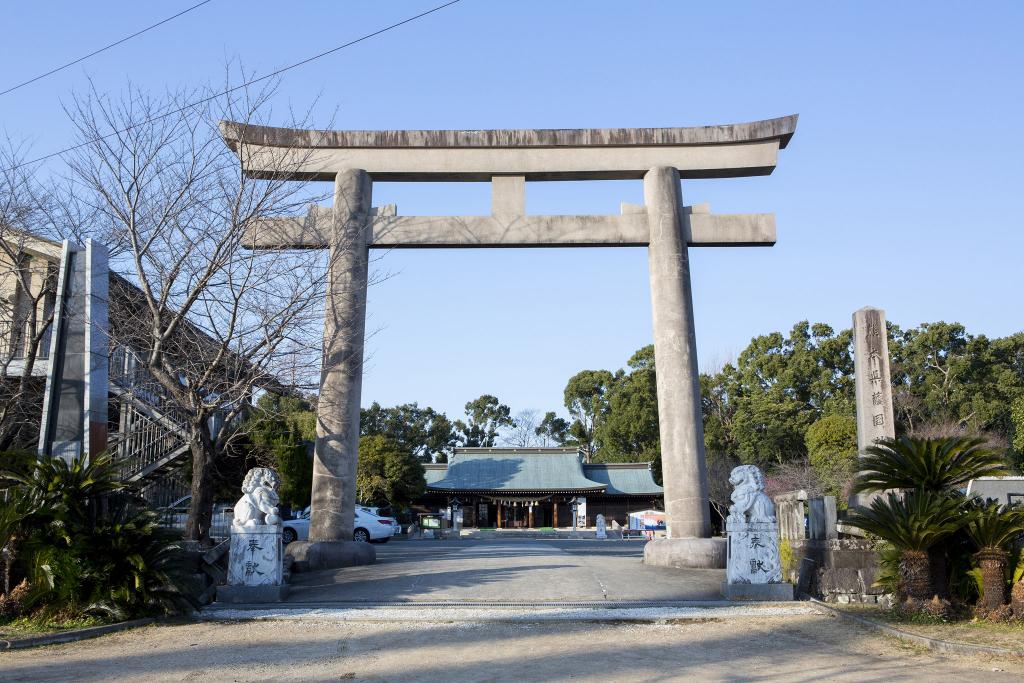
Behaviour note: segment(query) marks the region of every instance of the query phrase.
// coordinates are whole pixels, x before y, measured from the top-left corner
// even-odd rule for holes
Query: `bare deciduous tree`
[[[203,542],[209,538],[215,466],[239,431],[240,418],[253,409],[253,396],[265,390],[283,390],[277,377],[284,375],[304,389],[318,385],[325,266],[322,253],[247,250],[247,230],[261,219],[303,213],[311,191],[285,171],[275,178],[253,180],[242,173],[237,158],[219,137],[218,119],[260,124],[275,88],[271,86],[257,91],[242,89],[221,97],[205,92],[180,92],[157,98],[131,87],[120,100],[91,91],[75,98],[67,110],[83,145],[69,156],[72,194],[64,200],[77,204],[77,232],[101,237],[111,251],[111,266],[124,274],[126,281],[112,280],[111,311],[112,344],[133,348],[141,365],[185,415],[192,466],[192,496],[185,537]],[[304,161],[282,153],[281,169]]]
[[[766,475],[766,491],[769,496],[773,497],[786,492],[804,490],[810,498],[825,495],[829,487],[829,483],[811,466],[808,460],[804,459],[787,462],[775,465]]]
[[[918,438],[937,439],[954,437],[975,436],[985,439],[984,447],[1004,451],[1010,448],[1010,442],[1007,436],[997,431],[970,431],[968,424],[968,419],[939,422],[927,422],[913,426],[909,431],[907,435]]]
[[[34,233],[48,233],[50,229],[49,196],[34,180],[30,167],[23,164],[23,148],[7,142],[0,149],[0,281],[0,450],[32,446],[37,437],[45,378],[36,359],[48,352],[49,333],[53,316],[52,304],[56,271],[54,259],[59,259],[59,249],[47,241],[37,239]]]
[[[527,409],[519,412],[512,419],[513,424],[509,432],[503,439],[504,443],[509,446],[525,448],[541,445],[537,432],[538,422],[538,411]]]
[[[708,481],[709,503],[721,519],[725,519],[728,513],[728,509],[731,504],[731,495],[734,487],[729,483],[729,477],[733,468],[741,464],[738,458],[729,454],[719,453],[708,453],[706,458],[708,475]]]

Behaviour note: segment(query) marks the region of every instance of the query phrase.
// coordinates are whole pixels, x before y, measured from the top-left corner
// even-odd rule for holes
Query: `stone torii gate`
[[[253,249],[330,249],[323,364],[318,412],[309,543],[288,550],[311,567],[339,566],[373,559],[352,548],[353,522],[369,248],[546,247],[646,246],[648,250],[662,458],[668,538],[647,544],[644,561],[668,566],[725,567],[724,543],[711,534],[688,250],[690,246],[772,246],[776,240],[773,214],[714,215],[707,206],[683,206],[680,178],[727,178],[770,174],[795,131],[797,115],[743,124],[685,128],[436,131],[313,131],[221,122],[221,134],[251,178],[285,177],[335,182],[334,207],[312,207],[306,217],[262,220],[249,227]],[[489,181],[493,187],[491,216],[418,217],[398,215],[394,206],[371,208],[372,181]],[[621,215],[526,215],[525,181],[603,179],[643,179],[644,206],[622,204]]]

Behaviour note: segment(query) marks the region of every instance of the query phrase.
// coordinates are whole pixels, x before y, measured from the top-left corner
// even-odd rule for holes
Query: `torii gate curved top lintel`
[[[343,131],[303,130],[221,122],[221,133],[227,143],[242,157],[244,170],[252,177],[267,177],[284,169],[299,178],[332,181],[339,170],[354,168],[364,169],[377,181],[489,181],[494,175],[517,175],[529,180],[641,179],[651,167],[664,166],[676,167],[682,178],[716,178],[767,175],[775,169],[778,149],[785,148],[796,129],[797,115],[746,123],[699,127],[665,128],[473,130]],[[281,156],[280,149],[293,150],[291,155]]]
[[[310,542],[289,548],[294,557],[313,566],[335,566],[353,561],[343,542],[352,537],[369,248],[623,246],[648,246],[664,488],[669,538],[646,545],[644,561],[671,566],[725,567],[724,543],[710,537],[710,518],[687,246],[771,246],[776,240],[773,214],[713,215],[706,205],[683,207],[679,178],[724,178],[770,174],[795,131],[797,115],[742,124],[686,128],[419,131],[316,131],[220,122],[222,135],[250,177],[335,180],[334,207],[312,207],[306,217],[263,219],[248,227],[247,243],[257,249],[330,248],[322,377],[315,453]],[[525,210],[525,181],[644,179],[644,206],[623,204],[621,216],[529,216]],[[492,182],[492,215],[436,217],[398,216],[394,205],[371,209],[372,181]]]

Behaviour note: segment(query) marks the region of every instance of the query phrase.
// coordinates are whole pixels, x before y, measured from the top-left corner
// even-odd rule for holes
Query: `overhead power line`
[[[140,126],[172,116],[249,86],[278,76],[290,70],[309,63],[424,17],[461,2],[461,0],[452,0],[428,10],[372,32],[328,50],[261,76],[203,98],[191,102],[181,107],[146,119],[130,126],[114,130],[107,134],[49,154],[12,166],[5,170],[12,170],[44,161],[134,129]]]
[[[0,97],[72,66],[132,39],[194,10],[212,1],[213,0],[205,0],[147,27],[65,64],[6,89],[0,92]]]

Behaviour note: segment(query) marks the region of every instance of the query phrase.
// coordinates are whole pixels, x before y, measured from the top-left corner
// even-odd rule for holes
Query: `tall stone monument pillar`
[[[886,323],[884,309],[865,307],[853,313],[853,326],[858,453],[883,438],[895,438],[895,429]],[[850,498],[850,505],[866,505],[872,496],[855,495]]]
[[[644,193],[649,229],[649,264],[662,464],[668,538],[649,543],[645,549],[645,562],[678,567],[724,567],[725,549],[722,539],[709,539],[711,530],[700,393],[687,241],[678,169],[658,166],[644,176]]]
[[[329,252],[321,381],[317,407],[317,437],[315,441],[309,541],[292,543],[287,549],[301,569],[312,569],[369,563],[375,561],[375,551],[369,544],[353,542],[356,477],[360,424],[360,409],[368,277],[368,247],[371,218],[372,181],[364,170],[343,170],[336,175],[332,224],[327,232]]]

